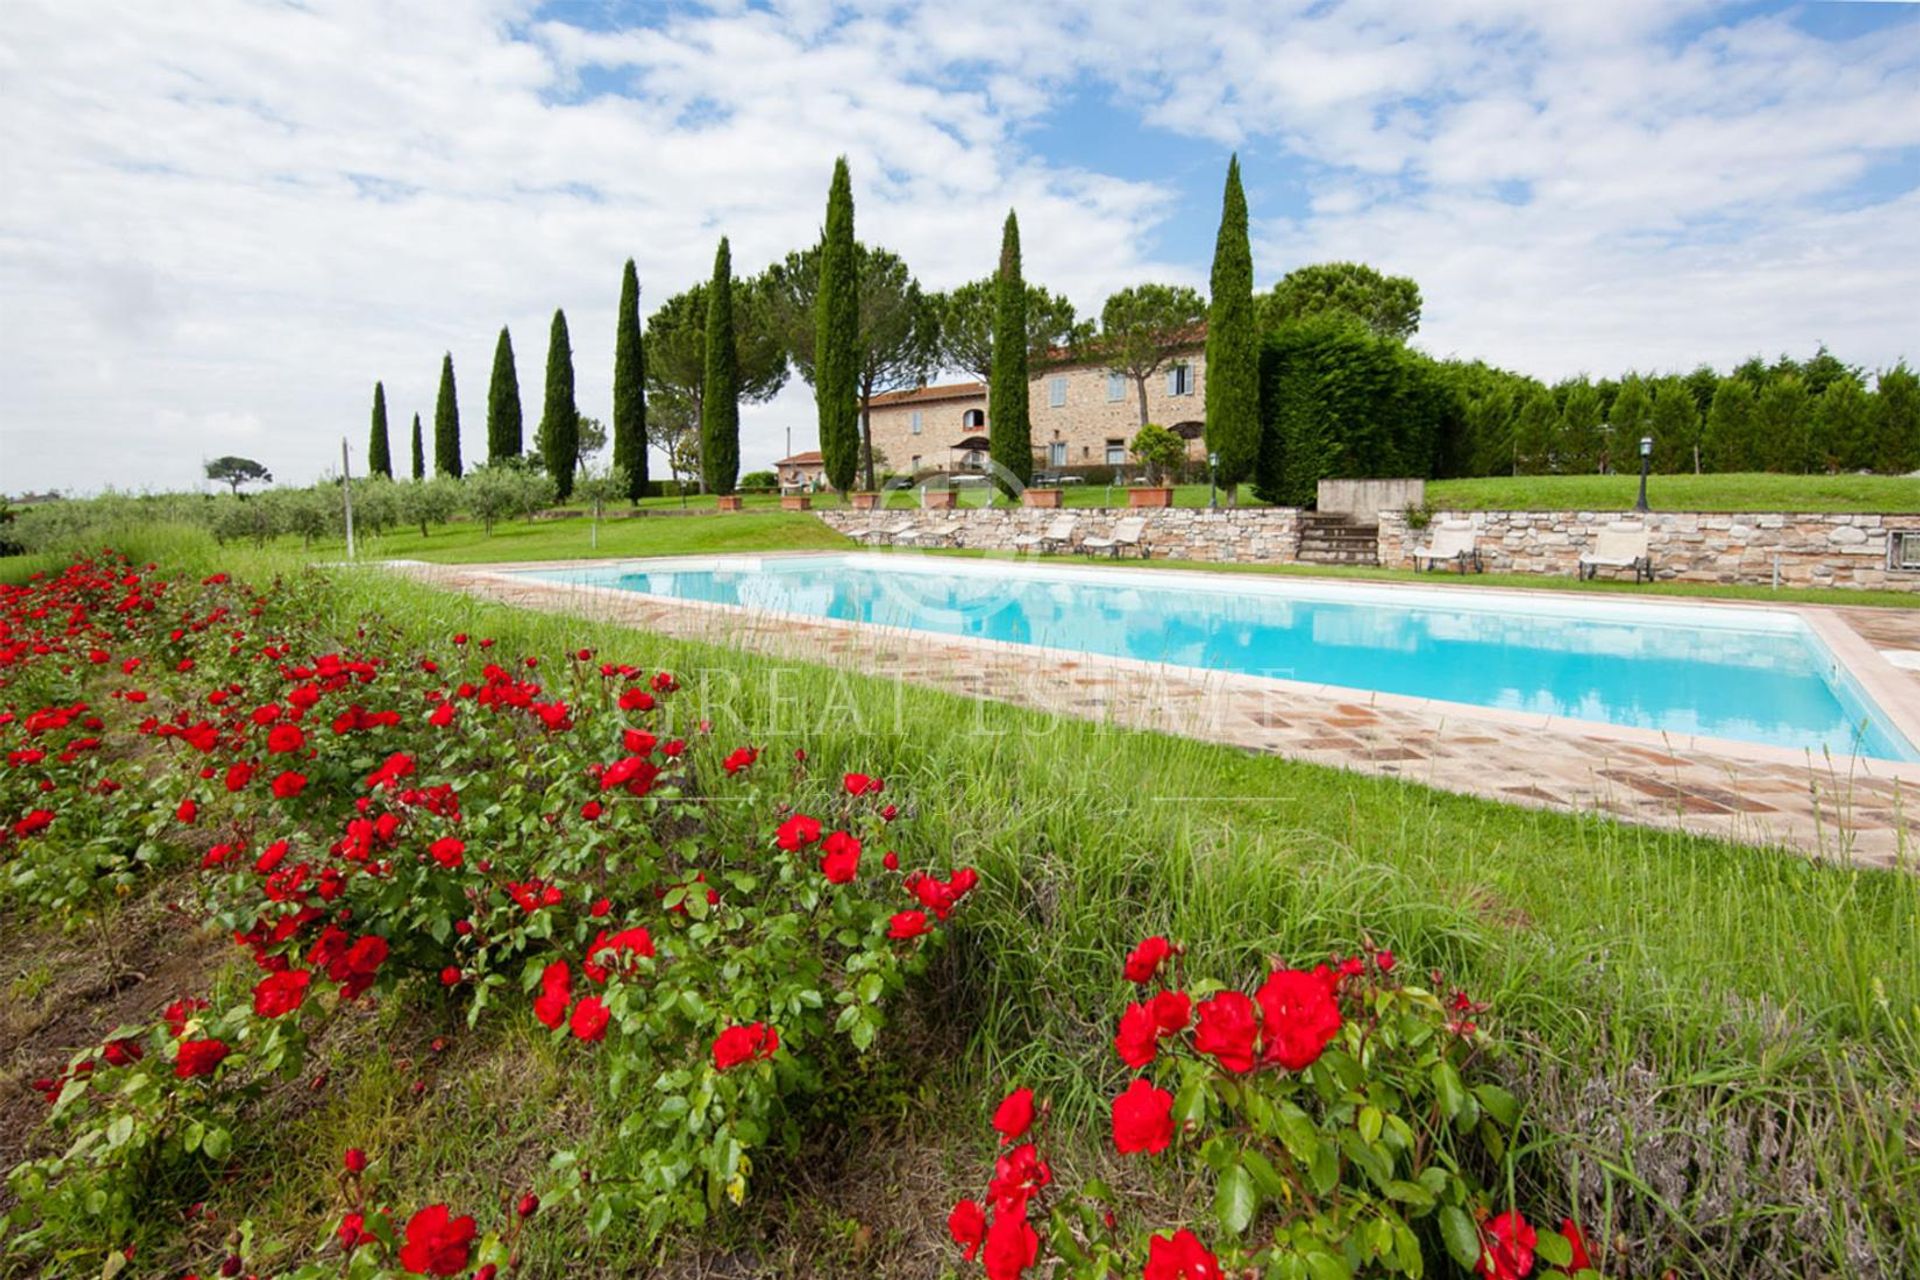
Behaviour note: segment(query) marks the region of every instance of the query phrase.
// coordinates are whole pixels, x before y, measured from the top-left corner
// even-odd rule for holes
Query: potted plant
[[[781,506],[783,510],[794,511],[804,511],[810,509],[810,495],[804,492],[788,493],[784,491],[781,495]]]
[[[1173,490],[1167,479],[1185,456],[1185,442],[1172,432],[1156,424],[1148,423],[1141,428],[1130,444],[1130,452],[1147,470],[1148,485],[1128,487],[1129,506],[1136,508],[1166,508],[1172,506]]]
[[[882,494],[877,491],[856,491],[849,495],[852,507],[856,510],[867,511],[877,509],[880,505]]]
[[[737,493],[716,495],[716,507],[720,512],[738,511],[742,510],[742,499]]]
[[[929,510],[939,510],[954,509],[957,505],[958,491],[950,487],[937,489],[928,486],[921,489],[922,507]]]

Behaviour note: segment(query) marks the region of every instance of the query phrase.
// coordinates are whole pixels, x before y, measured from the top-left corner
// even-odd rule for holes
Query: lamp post
[[[1218,509],[1217,492],[1217,468],[1219,459],[1217,451],[1208,454],[1210,488],[1209,509]]]
[[[1643,513],[1650,511],[1647,495],[1647,482],[1653,442],[1651,437],[1642,437],[1639,443],[1640,457],[1641,461],[1639,491],[1638,497],[1634,510]]]

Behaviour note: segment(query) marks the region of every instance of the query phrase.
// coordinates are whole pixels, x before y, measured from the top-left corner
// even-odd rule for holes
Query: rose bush
[[[993,1119],[1002,1147],[983,1195],[958,1202],[947,1226],[965,1261],[979,1263],[991,1280],[1016,1280],[1033,1268],[1059,1277],[1203,1280],[1245,1276],[1316,1280],[1372,1275],[1424,1275],[1441,1258],[1488,1280],[1595,1275],[1581,1231],[1569,1221],[1557,1232],[1529,1224],[1517,1210],[1498,1211],[1498,1197],[1482,1178],[1500,1169],[1520,1114],[1517,1101],[1495,1083],[1474,1080],[1491,1043],[1476,1022],[1486,1009],[1432,973],[1428,987],[1401,981],[1395,956],[1383,950],[1305,967],[1273,966],[1250,992],[1205,977],[1179,982],[1182,949],[1153,936],[1126,957],[1122,975],[1139,989],[1118,1018],[1113,1050],[1135,1077],[1111,1100],[1111,1142],[1121,1159],[1169,1165],[1172,1178],[1211,1178],[1213,1215],[1206,1227],[1156,1225],[1133,1201],[1097,1179],[1071,1189],[1056,1182],[1034,1131],[1046,1113],[1024,1088],[1010,1094]]]
[[[587,1061],[606,1102],[630,1116],[615,1150],[557,1152],[549,1198],[577,1204],[596,1231],[619,1215],[657,1233],[745,1198],[755,1149],[796,1139],[790,1101],[818,1087],[836,1041],[864,1053],[928,942],[977,880],[900,852],[899,812],[879,777],[813,778],[801,753],[780,762],[676,719],[674,676],[578,651],[554,668],[460,634],[423,653],[381,627],[363,627],[344,650],[284,584],[256,592],[219,574],[181,588],[145,569],[100,560],[0,593],[0,676],[11,709],[0,714],[0,866],[14,901],[81,914],[125,889],[146,864],[195,864],[201,906],[245,951],[253,978],[216,1002],[184,995],[146,1025],[122,1026],[39,1083],[64,1149],[14,1170],[9,1249],[22,1254],[117,1237],[150,1212],[157,1187],[183,1196],[223,1176],[252,1105],[279,1081],[300,1078],[312,1041],[349,1009],[411,983],[457,1001],[470,1025],[489,1015],[531,1016]],[[356,1234],[392,1235],[352,1202]],[[395,1259],[453,1256],[425,1244]]]

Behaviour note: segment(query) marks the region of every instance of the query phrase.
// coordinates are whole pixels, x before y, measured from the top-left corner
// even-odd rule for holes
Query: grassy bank
[[[1850,475],[1780,475],[1765,473],[1735,473],[1719,475],[1656,475],[1649,479],[1649,504],[1657,511],[1827,513],[1920,513],[1920,477]],[[1632,509],[1638,494],[1638,475],[1489,477],[1432,481],[1426,487],[1428,502],[1437,510],[1541,510],[1626,511]]]
[[[924,999],[926,1025],[837,1119],[850,1144],[879,1139],[904,1165],[849,1158],[847,1176],[922,1181],[978,1161],[977,1118],[994,1092],[1016,1078],[1051,1096],[1069,1134],[1060,1158],[1085,1170],[1104,1166],[1104,1105],[1123,1077],[1107,1038],[1125,992],[1116,959],[1139,936],[1160,930],[1189,943],[1199,972],[1248,970],[1270,955],[1305,962],[1374,939],[1418,972],[1436,966],[1494,1005],[1510,1078],[1536,1122],[1521,1174],[1533,1193],[1629,1243],[1630,1274],[1781,1275],[1920,1269],[1920,1222],[1909,1212],[1919,1183],[1920,881],[1573,815],[1536,812],[1183,740],[1044,716],[819,667],[800,666],[472,601],[362,570],[312,580],[346,638],[363,617],[383,618],[413,637],[464,631],[496,637],[503,653],[557,655],[582,647],[680,670],[702,717],[778,752],[804,746],[821,769],[884,773],[916,835],[981,868],[985,885]],[[290,1206],[314,1196],[337,1162],[337,1133],[389,1124],[404,1185],[444,1189],[476,1182],[475,1163],[523,1160],[545,1131],[614,1123],[571,1107],[566,1082],[539,1048],[508,1038],[438,1070],[452,1083],[425,1111],[392,1115],[392,1087],[431,1030],[398,1008],[395,1027],[369,1030],[346,1099],[286,1127],[250,1158],[280,1170],[270,1194]],[[783,1170],[788,1195],[752,1210],[725,1239],[749,1274],[940,1274],[914,1195],[851,1192],[802,1163]],[[257,576],[293,563],[176,536],[129,543],[135,557]],[[567,1237],[541,1246],[554,1274],[624,1274],[630,1260],[602,1253],[563,1271]],[[1138,1175],[1129,1192],[1179,1198]]]

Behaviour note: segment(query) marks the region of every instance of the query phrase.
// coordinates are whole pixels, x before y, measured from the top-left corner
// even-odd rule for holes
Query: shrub
[[[1179,436],[1159,425],[1148,422],[1132,439],[1128,449],[1147,469],[1149,483],[1157,485],[1170,482],[1173,473],[1185,459],[1185,443]]]

